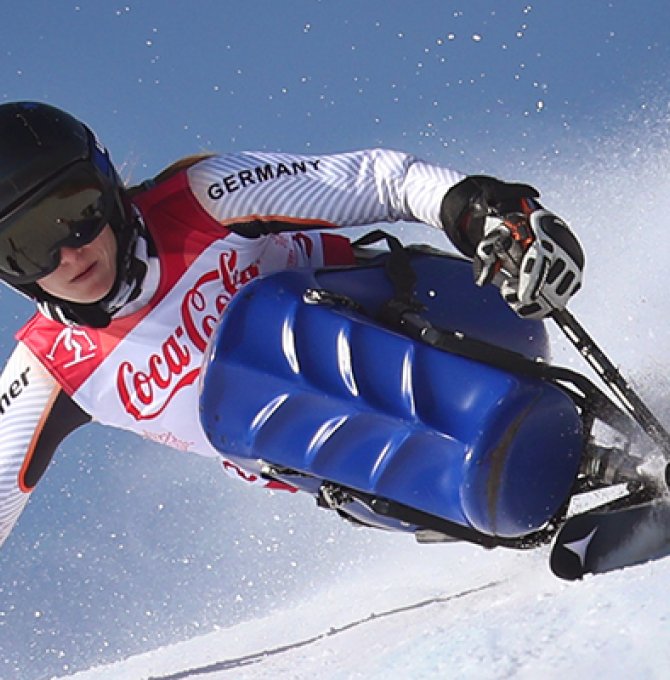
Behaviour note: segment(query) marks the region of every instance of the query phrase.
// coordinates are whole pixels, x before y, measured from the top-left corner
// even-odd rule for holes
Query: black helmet
[[[84,125],[68,114],[49,105],[25,102],[0,105],[0,216],[5,214],[46,181],[77,161],[87,161],[91,156],[89,134]]]
[[[108,223],[116,234],[120,259],[131,236],[132,212],[122,183],[110,160],[108,153],[88,127],[67,113],[47,104],[31,102],[0,104],[0,279],[40,302],[58,306],[70,320],[96,325],[94,305],[80,305],[56,299],[44,292],[35,282],[58,267],[61,246],[79,247],[90,243]]]

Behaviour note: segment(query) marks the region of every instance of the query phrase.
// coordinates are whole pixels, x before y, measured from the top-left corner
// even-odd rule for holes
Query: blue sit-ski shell
[[[283,271],[250,282],[232,301],[219,324],[202,384],[201,423],[214,447],[235,460],[261,460],[401,503],[491,536],[519,537],[541,528],[561,507],[573,487],[584,443],[581,418],[571,398],[561,389],[545,381],[444,352],[381,326],[373,318],[380,304],[394,295],[382,265],[348,269]],[[471,265],[460,258],[416,252],[412,263],[418,277],[417,298],[428,308],[424,315],[434,324],[510,349],[532,358],[547,358],[547,335],[541,322],[520,320],[504,303],[495,287],[477,288],[472,281]],[[308,304],[303,297],[307,289],[324,289],[345,294],[362,304],[367,313],[340,306]]]

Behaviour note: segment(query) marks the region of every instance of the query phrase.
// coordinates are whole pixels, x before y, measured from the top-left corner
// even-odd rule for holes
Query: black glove
[[[488,216],[495,215],[499,216],[523,212],[523,203],[534,203],[533,199],[539,198],[539,192],[534,188],[525,184],[514,184],[503,182],[493,177],[481,176],[468,176],[449,190],[442,201],[440,217],[446,233],[457,248],[468,257],[473,258],[477,247],[484,235],[484,224]]]
[[[534,200],[539,193],[530,186],[521,184],[508,184],[489,177],[469,177],[451,189],[446,195],[442,205],[442,218],[445,230],[457,247],[472,258],[476,285],[485,285],[493,281],[500,286],[501,294],[518,315],[527,318],[542,318],[556,309],[562,309],[581,286],[584,255],[577,240],[565,223]]]

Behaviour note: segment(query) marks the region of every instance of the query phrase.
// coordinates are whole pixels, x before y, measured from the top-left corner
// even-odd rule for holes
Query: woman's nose
[[[81,248],[74,248],[67,246],[62,246],[60,249],[60,263],[73,262],[77,260],[81,252]]]

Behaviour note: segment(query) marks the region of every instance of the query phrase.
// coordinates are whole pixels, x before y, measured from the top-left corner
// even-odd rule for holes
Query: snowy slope
[[[408,544],[395,565],[383,560],[378,568],[361,574],[352,582],[324,590],[268,618],[248,622],[119,663],[72,676],[75,680],[175,680],[183,678],[254,680],[262,678],[461,678],[474,679],[505,678],[562,680],[566,677],[622,679],[668,678],[670,674],[670,603],[663,594],[670,575],[670,561],[662,561],[571,584],[553,579],[546,566],[546,551],[523,555],[497,551],[491,553],[458,545],[421,547]]]

